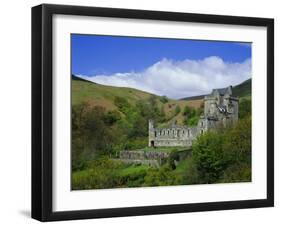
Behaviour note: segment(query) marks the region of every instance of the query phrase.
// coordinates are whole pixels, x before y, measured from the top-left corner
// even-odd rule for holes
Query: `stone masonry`
[[[170,127],[164,128],[156,128],[154,124],[153,120],[149,120],[149,134],[148,145],[149,147],[178,146],[191,146],[196,137],[201,134],[211,129],[215,129],[219,127],[224,127],[229,124],[235,123],[238,119],[238,98],[232,95],[232,86],[221,89],[214,89],[210,95],[205,96],[204,101],[204,114],[200,118],[197,126],[191,127],[183,126],[179,126],[173,123]]]

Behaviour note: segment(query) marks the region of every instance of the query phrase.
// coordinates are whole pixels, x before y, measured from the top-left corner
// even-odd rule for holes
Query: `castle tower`
[[[154,129],[154,121],[151,119],[150,118],[148,122],[149,124],[149,131]]]
[[[177,126],[174,120],[167,128],[159,127],[161,128],[156,128],[153,120],[151,118],[148,122],[148,147],[183,146],[191,146],[196,137],[205,132],[209,130],[215,130],[230,125],[238,120],[239,106],[239,101],[238,97],[234,97],[233,94],[232,86],[229,87],[217,89],[213,89],[212,92],[204,97],[204,114],[200,118],[196,126]]]
[[[148,137],[149,135],[148,143],[149,141],[148,146],[150,147],[154,147],[155,132],[154,125],[154,121],[151,119],[149,119],[148,124]]]

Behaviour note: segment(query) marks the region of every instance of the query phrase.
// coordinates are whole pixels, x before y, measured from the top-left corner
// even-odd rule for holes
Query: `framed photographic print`
[[[46,221],[172,213],[274,206],[274,19],[152,11],[43,4],[32,8],[32,217],[41,221]]]

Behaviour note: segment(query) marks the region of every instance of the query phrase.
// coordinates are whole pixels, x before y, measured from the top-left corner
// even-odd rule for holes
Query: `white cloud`
[[[236,85],[251,77],[251,59],[248,59],[241,63],[229,62],[225,62],[220,57],[212,56],[201,60],[191,60],[187,59],[182,61],[174,61],[165,58],[149,67],[141,72],[116,73],[109,75],[100,75],[92,76],[76,75],[83,78],[100,84],[121,87],[130,87],[145,91],[159,95],[165,95],[171,98],[175,98],[175,99],[209,93],[214,88],[222,88],[231,85]]]

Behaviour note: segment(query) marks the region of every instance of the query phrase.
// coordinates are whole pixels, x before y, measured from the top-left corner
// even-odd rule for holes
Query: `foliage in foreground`
[[[193,146],[193,156],[200,179],[200,183],[232,182],[243,181],[251,181],[251,117],[246,117],[240,120],[235,126],[221,131],[211,131],[206,133],[199,137]]]
[[[112,159],[119,150],[127,150],[143,148],[147,147],[147,119],[154,118],[159,122],[164,121],[165,115],[161,109],[162,108],[158,108],[153,96],[147,101],[140,101],[133,107],[125,98],[117,98],[116,101],[119,111],[107,111],[101,107],[92,107],[84,103],[73,106],[72,113],[72,189],[91,189],[127,187],[158,186],[192,184],[241,182],[251,180],[251,99],[243,99],[239,104],[239,122],[233,127],[216,131],[210,131],[199,137],[192,147],[192,151],[193,155],[179,162],[178,156],[174,152],[170,157],[165,164],[158,168],[141,165],[126,165],[118,161]],[[193,124],[201,113],[200,110],[195,111],[190,108],[185,108],[184,113],[187,119],[187,124]]]
[[[128,165],[121,163],[121,162],[106,158],[103,158],[98,160],[93,160],[86,169],[78,171],[72,172],[72,189],[76,190],[87,189],[93,189],[127,187],[159,186],[172,185],[182,184],[182,179],[181,175],[176,175],[167,163],[159,168],[155,168],[143,165]]]
[[[116,110],[107,111],[104,107],[98,106],[90,106],[86,101],[72,106],[72,170],[76,171],[85,169],[87,161],[96,159],[102,156],[116,155],[116,152],[123,150],[128,150],[144,148],[147,146],[148,126],[148,120],[152,118],[157,122],[162,122],[166,120],[164,110],[158,106],[156,96],[152,95],[146,100],[137,101],[135,105],[133,105],[125,98],[117,96],[114,100],[114,104],[118,107],[118,111]],[[165,97],[162,101],[166,101]]]

